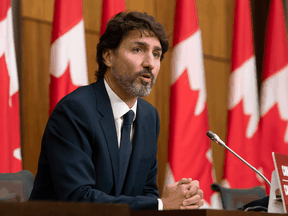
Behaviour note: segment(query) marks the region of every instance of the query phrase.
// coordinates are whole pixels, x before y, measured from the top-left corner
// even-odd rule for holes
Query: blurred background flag
[[[261,158],[263,158],[262,163],[265,176],[270,180],[272,172],[274,169],[274,164],[272,158],[272,152],[288,154],[288,130],[287,126],[288,120],[288,67],[287,69],[288,62],[287,41],[286,28],[282,0],[271,0],[270,3],[268,18],[267,22],[263,66],[263,78],[261,93],[261,115],[260,124],[262,144],[260,149],[262,149]],[[269,192],[269,187],[267,186],[267,192]]]
[[[254,51],[250,2],[249,0],[236,0],[235,5],[233,37],[231,70],[230,79],[228,106],[227,138],[226,143],[227,145],[257,169],[259,169],[260,165],[259,149],[261,148],[258,126],[259,122],[259,110],[256,68]],[[224,165],[224,181],[222,182],[223,186],[234,188],[251,188],[260,184],[264,181],[252,170],[240,160],[227,150]]]
[[[198,21],[196,5],[194,0],[177,0],[175,13],[172,58],[172,69],[170,93],[170,116],[169,131],[168,154],[168,163],[166,169],[165,185],[178,181],[184,177],[188,178],[190,177],[194,180],[201,182],[201,189],[204,191],[205,207],[211,206],[211,200],[212,190],[209,188],[212,183],[212,155],[209,138],[207,138],[206,133],[209,129],[208,122],[208,116],[206,98],[205,73],[204,70],[202,49],[201,32],[198,25]]]
[[[71,0],[55,0],[54,7],[54,12],[52,30],[50,62],[50,98],[49,115],[51,113],[60,99],[80,86],[89,84],[88,83],[87,67],[86,58],[85,35],[82,8],[82,0],[74,0],[72,5]]]
[[[22,164],[20,142],[20,130],[19,107],[19,88],[16,61],[14,41],[12,19],[12,9],[10,4],[10,0],[2,0],[0,3],[0,150],[0,173],[18,172],[18,171],[22,170]]]
[[[126,9],[125,0],[103,0],[102,3],[102,8],[101,25],[101,29],[100,36],[102,36],[106,29],[106,25],[109,19],[111,19],[113,16],[122,11],[125,11]]]

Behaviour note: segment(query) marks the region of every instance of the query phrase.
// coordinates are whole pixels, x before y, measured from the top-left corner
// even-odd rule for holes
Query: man
[[[106,30],[97,46],[97,60],[100,68],[96,73],[97,81],[89,86],[81,87],[65,97],[57,104],[49,119],[43,136],[41,152],[33,190],[30,197],[31,200],[81,201],[103,203],[127,203],[132,210],[141,209],[193,209],[203,205],[203,192],[199,188],[199,183],[185,178],[178,182],[170,185],[164,190],[163,196],[160,200],[156,183],[157,167],[157,142],[159,131],[159,117],[156,109],[151,104],[138,97],[144,97],[149,94],[157,77],[164,54],[168,49],[168,42],[163,26],[145,13],[132,12],[128,13],[120,13],[108,22]]]

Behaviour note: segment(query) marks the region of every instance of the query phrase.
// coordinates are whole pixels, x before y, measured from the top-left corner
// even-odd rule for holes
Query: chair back
[[[235,189],[223,187],[216,183],[211,184],[211,188],[213,191],[220,192],[223,209],[228,210],[235,210],[250,202],[254,201],[258,199],[264,198],[266,195],[265,189],[261,187],[257,186],[250,189]]]
[[[28,201],[29,198],[33,187],[34,177],[34,176],[30,171],[26,170],[23,170],[16,173],[0,173],[0,201],[19,201],[23,202]]]

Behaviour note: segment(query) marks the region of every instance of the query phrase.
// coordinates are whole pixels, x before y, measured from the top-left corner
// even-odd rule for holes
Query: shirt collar
[[[120,118],[130,110],[127,104],[115,94],[108,84],[104,78],[104,84],[108,94],[111,104],[114,117],[114,120],[116,120]],[[137,99],[136,101],[132,108],[131,109],[134,113],[134,117],[133,121],[134,121],[136,117],[137,103]]]

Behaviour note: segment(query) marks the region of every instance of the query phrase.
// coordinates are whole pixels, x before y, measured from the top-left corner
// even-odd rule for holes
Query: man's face
[[[128,34],[122,41],[117,49],[113,52],[112,69],[113,74],[116,79],[119,86],[132,96],[143,97],[148,96],[151,91],[157,77],[160,67],[160,59],[162,52],[161,45],[159,39],[153,35],[150,34],[145,30],[141,36],[140,30],[131,30]]]

